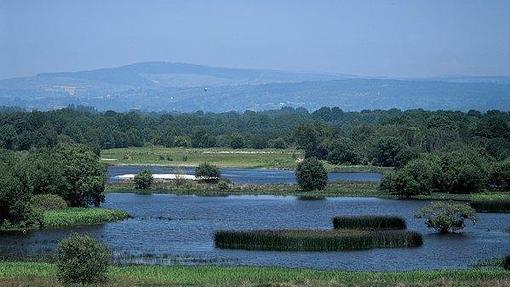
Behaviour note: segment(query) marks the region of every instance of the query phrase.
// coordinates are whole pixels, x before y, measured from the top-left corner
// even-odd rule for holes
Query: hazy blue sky
[[[259,1],[197,1],[193,0],[173,1],[109,1],[105,0],[53,1],[0,0],[0,78],[29,75],[44,72],[81,70],[115,66],[144,61],[170,61],[230,67],[243,67],[326,72],[365,75],[419,77],[453,74],[476,75],[510,75],[510,0],[456,0],[348,1]]]

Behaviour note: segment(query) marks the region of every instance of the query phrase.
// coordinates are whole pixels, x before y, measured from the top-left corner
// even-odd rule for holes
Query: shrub
[[[225,191],[230,189],[230,186],[228,182],[224,180],[222,180],[218,182],[218,187],[220,190],[224,190]]]
[[[221,175],[219,168],[215,166],[208,163],[203,163],[198,166],[195,170],[195,176],[200,179],[207,182],[217,182],[219,179]]]
[[[54,210],[63,209],[67,207],[67,204],[63,198],[57,195],[51,194],[38,194],[31,197],[31,203],[33,208],[37,208],[43,210]]]
[[[27,165],[21,164],[22,160],[19,156],[9,152],[2,152],[0,149],[0,225],[4,228],[27,227],[37,224],[40,219],[38,217],[39,213],[32,208],[30,200],[32,194],[27,169]]]
[[[311,157],[313,158],[305,158],[302,162],[298,164],[295,174],[298,183],[301,188],[306,191],[317,190],[322,190],[326,187],[328,179],[327,171],[322,163],[318,159]]]
[[[406,222],[403,218],[399,217],[391,216],[338,216],[333,218],[333,224],[335,229],[402,229],[406,229]]]
[[[414,232],[399,230],[373,231],[361,230],[255,230],[253,231],[220,231],[216,232],[214,238],[216,247],[220,248],[235,249],[258,250],[293,251],[331,251],[352,250],[378,248],[390,248],[413,247],[420,246],[423,242],[421,234]]]
[[[462,194],[482,192],[487,187],[488,179],[488,167],[486,162],[476,151],[466,150],[444,153],[440,157],[441,176],[439,178],[436,189],[446,192]]]
[[[59,279],[65,283],[78,283],[85,284],[102,282],[106,280],[107,270],[110,262],[110,252],[105,246],[99,243],[94,239],[87,235],[80,235],[74,234],[60,243],[58,247],[57,256],[57,274]]]
[[[503,266],[505,270],[510,270],[510,255],[509,255],[505,256],[505,257],[503,261]]]
[[[499,189],[505,191],[510,191],[510,159],[508,159],[502,162],[495,163],[491,171],[490,176],[490,181],[491,185],[497,189]]]
[[[402,139],[394,137],[380,137],[371,148],[370,153],[371,156],[374,160],[375,165],[389,167],[397,167],[402,166],[411,159],[413,155],[409,148]]]
[[[354,145],[351,140],[346,138],[343,138],[338,140],[331,144],[330,151],[327,157],[328,162],[332,164],[355,164],[359,163],[359,157],[355,150]]]
[[[475,200],[470,203],[471,207],[475,209],[477,212],[488,213],[510,213],[510,200]]]
[[[434,183],[440,171],[438,166],[435,161],[428,159],[418,159],[409,162],[404,167],[386,175],[384,177],[380,184],[379,189],[382,191],[397,195],[401,198],[410,198],[417,195],[424,194],[428,195],[433,191]]]
[[[475,210],[466,204],[462,204],[449,202],[433,202],[416,213],[416,217],[426,219],[426,224],[429,228],[433,228],[441,233],[455,232],[464,228],[466,219],[468,219],[475,223],[477,218]]]
[[[150,170],[146,169],[139,173],[134,177],[134,181],[137,189],[143,190],[147,190],[151,188],[153,182],[153,178],[152,173]]]

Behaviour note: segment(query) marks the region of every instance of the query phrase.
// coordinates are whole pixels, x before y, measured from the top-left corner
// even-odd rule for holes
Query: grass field
[[[109,269],[110,278],[106,286],[290,286],[423,286],[510,286],[510,272],[502,270],[487,270],[481,269],[438,271],[384,272],[357,272],[325,271],[269,267],[231,267],[209,266],[133,266],[119,267],[115,266]],[[0,286],[62,286],[56,279],[56,267],[48,263],[22,262],[0,262]]]
[[[102,161],[109,164],[154,165],[177,166],[196,166],[203,162],[207,162],[222,167],[257,168],[269,168],[294,169],[299,159],[303,158],[303,151],[294,149],[241,149],[219,148],[176,148],[154,147],[131,147],[129,148],[122,148],[102,150],[101,155]],[[382,172],[390,169],[363,165],[347,166],[341,166],[326,164],[326,168],[330,171],[357,172],[365,171]]]

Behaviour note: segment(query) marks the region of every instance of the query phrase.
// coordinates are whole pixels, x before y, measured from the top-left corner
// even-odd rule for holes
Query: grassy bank
[[[480,269],[441,271],[383,272],[358,272],[322,271],[307,269],[298,269],[267,267],[231,267],[209,266],[129,266],[125,267],[113,267],[109,269],[110,279],[106,286],[152,286],[156,285],[173,286],[329,286],[470,286],[510,286],[510,272],[501,270],[484,270]],[[0,286],[62,286],[56,279],[56,268],[53,264],[43,263],[19,262],[0,262]]]
[[[43,216],[43,228],[64,228],[82,225],[90,225],[106,223],[120,220],[128,218],[129,216],[127,212],[120,210],[101,208],[67,208],[60,210],[54,210],[46,211]]]
[[[126,165],[153,165],[176,166],[197,166],[201,163],[206,162],[213,164],[219,167],[258,168],[266,168],[295,169],[298,159],[303,159],[303,151],[294,149],[242,149],[220,148],[176,148],[154,147],[131,147],[129,148],[121,148],[102,150],[101,155],[102,161],[109,164],[117,165],[121,164]],[[326,163],[325,166],[329,171],[348,172],[384,172],[392,169],[365,165],[331,165]]]
[[[492,193],[486,193],[476,194],[472,195],[472,201],[470,205],[479,212],[486,213],[510,213],[510,193],[502,193],[494,192]]]
[[[219,248],[232,249],[259,250],[292,251],[331,251],[356,250],[378,248],[392,248],[415,247],[423,245],[422,235],[416,232],[397,230],[379,230],[375,231],[359,230],[255,230],[253,231],[219,231],[215,233],[215,246]]]
[[[66,209],[52,210],[48,210],[43,213],[42,221],[40,227],[20,228],[16,228],[0,229],[0,231],[12,231],[14,232],[28,230],[34,230],[40,228],[44,229],[61,228],[66,228],[83,225],[88,225],[101,224],[128,218],[129,214],[125,211],[112,209],[100,208],[64,208]]]
[[[298,185],[273,184],[251,185],[235,185],[228,189],[220,189],[217,184],[211,184],[195,182],[190,181],[180,185],[173,183],[155,183],[151,189],[147,191],[137,190],[132,183],[109,184],[106,188],[106,192],[124,193],[141,193],[148,194],[152,193],[186,195],[209,196],[248,195],[265,195],[288,196],[297,196],[303,199],[320,199],[326,197],[373,197],[389,199],[398,199],[398,197],[378,190],[378,183],[366,182],[350,182],[346,181],[330,183],[323,191],[304,191],[300,190]],[[469,201],[472,197],[468,194],[458,194],[434,193],[431,195],[424,195],[418,196],[412,199],[419,200],[448,200]]]

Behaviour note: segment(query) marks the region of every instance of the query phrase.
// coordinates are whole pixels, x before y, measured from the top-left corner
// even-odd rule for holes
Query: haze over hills
[[[337,106],[348,111],[354,111],[366,109],[388,109],[393,108],[406,109],[421,108],[431,110],[443,109],[448,110],[465,110],[474,109],[483,111],[491,109],[510,110],[510,77],[467,77],[457,76],[422,79],[399,79],[358,77],[350,75],[288,72],[269,70],[221,68],[178,63],[154,62],[145,62],[120,67],[87,71],[39,74],[32,77],[6,79],[0,81],[0,105],[42,110],[53,109],[74,105],[92,106],[99,110],[111,110],[124,111],[132,109],[140,109],[150,111],[174,111],[185,112],[201,110],[214,112],[275,109],[283,106],[302,107],[313,110],[323,106]]]

